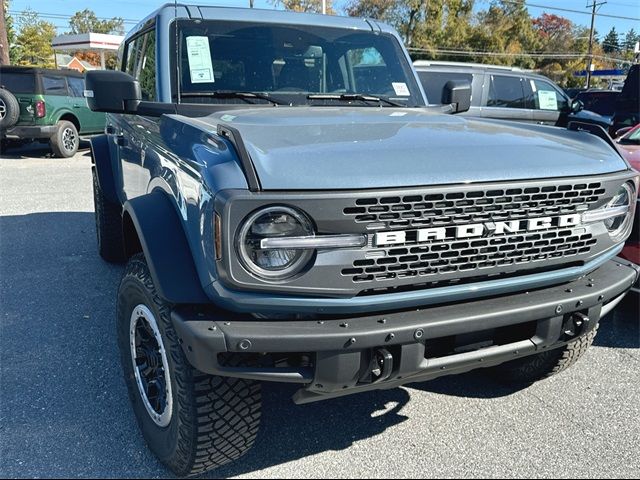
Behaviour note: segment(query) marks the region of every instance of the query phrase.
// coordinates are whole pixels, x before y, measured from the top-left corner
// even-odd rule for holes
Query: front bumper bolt
[[[356,338],[353,337],[349,339],[348,343],[351,345],[355,344],[356,342]]]
[[[556,314],[560,314],[563,310],[563,306],[561,305],[557,305],[555,309],[555,312]]]
[[[424,333],[425,332],[421,329],[417,329],[414,333],[414,338],[417,340],[421,339],[423,337]]]
[[[348,327],[348,323],[345,322],[345,323],[340,324],[340,327],[346,328]]]
[[[240,344],[238,345],[241,350],[246,350],[250,349],[252,344],[251,344],[250,340],[246,339],[244,339],[238,343]]]

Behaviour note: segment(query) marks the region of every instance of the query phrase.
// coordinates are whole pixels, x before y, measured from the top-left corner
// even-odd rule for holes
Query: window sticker
[[[535,83],[535,81],[531,79],[530,81],[530,85],[533,92],[534,93],[536,93],[537,89]]]
[[[558,110],[558,104],[557,99],[556,92],[552,91],[538,90],[539,108],[543,110]]]
[[[188,36],[186,39],[188,60],[190,71],[191,82],[195,84],[198,83],[212,83],[215,81],[214,77],[208,37],[204,36]]]
[[[406,83],[402,82],[393,82],[392,85],[396,95],[401,96],[410,96],[410,93]]]

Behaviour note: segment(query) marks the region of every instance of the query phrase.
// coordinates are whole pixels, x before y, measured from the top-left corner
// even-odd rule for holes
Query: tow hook
[[[393,369],[393,356],[389,351],[383,348],[381,348],[374,351],[371,364],[371,372],[374,384],[389,379]]]
[[[590,320],[588,316],[580,312],[573,312],[565,321],[563,327],[563,331],[566,336],[570,337],[574,337],[582,333],[588,328]]]

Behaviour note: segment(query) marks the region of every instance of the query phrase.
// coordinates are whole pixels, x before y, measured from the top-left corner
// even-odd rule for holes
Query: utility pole
[[[607,3],[608,2],[604,1],[596,4],[596,0],[593,0],[592,5],[588,5],[584,8],[592,7],[592,11],[590,31],[589,40],[587,65],[586,74],[587,81],[586,82],[586,89],[590,88],[591,75],[591,71],[593,62],[593,52],[594,29],[595,19],[597,8]]]
[[[254,6],[254,0],[249,0],[249,4],[250,8],[253,8]]]
[[[9,65],[9,47],[6,27],[5,18],[5,5],[4,0],[0,0],[0,65]]]
[[[326,0],[323,0],[322,3],[322,14],[325,14],[326,16],[327,4]]]

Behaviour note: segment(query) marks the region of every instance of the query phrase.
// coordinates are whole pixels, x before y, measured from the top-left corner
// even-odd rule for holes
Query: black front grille
[[[350,268],[346,268],[341,271],[342,275],[350,276],[355,283],[411,278],[427,278],[437,275],[513,266],[525,263],[537,262],[589,253],[598,240],[589,233],[574,235],[571,229],[556,229],[540,232],[479,239],[441,241],[418,245],[374,249],[380,257],[355,260]]]
[[[343,214],[353,219],[358,224],[367,224],[367,228],[374,229],[401,228],[417,228],[525,218],[553,215],[569,214],[585,210],[606,192],[600,183],[580,183],[578,184],[550,185],[539,187],[477,189],[464,192],[432,193],[417,195],[360,198],[355,200],[355,205],[343,208]]]
[[[534,264],[550,260],[557,260],[578,255],[588,255],[598,239],[583,229],[553,227],[548,229],[534,232],[522,232],[485,238],[449,239],[418,244],[414,242],[386,247],[375,247],[370,243],[365,258],[355,259],[350,266],[341,270],[342,275],[351,278],[354,283],[363,284],[370,282],[397,280],[420,282],[483,273],[498,269],[502,272],[521,269],[520,264],[533,264],[526,268],[536,268]],[[428,228],[574,214],[588,210],[592,204],[599,202],[607,190],[599,183],[577,183],[513,188],[470,189],[466,191],[417,195],[360,198],[355,200],[355,205],[343,208],[343,214],[370,230]]]

